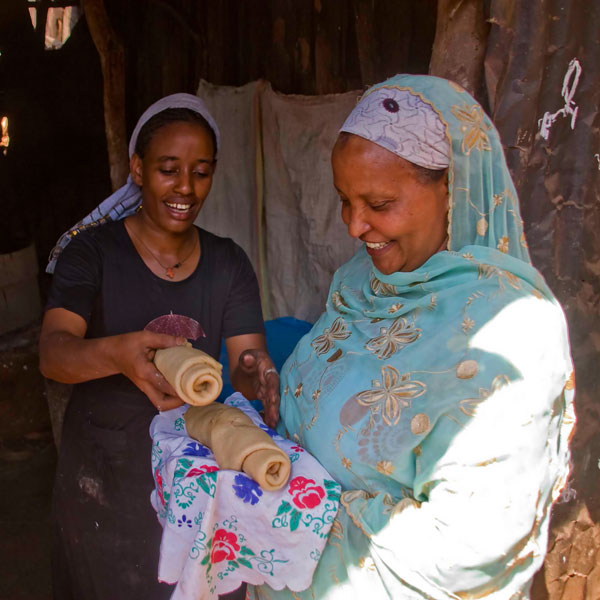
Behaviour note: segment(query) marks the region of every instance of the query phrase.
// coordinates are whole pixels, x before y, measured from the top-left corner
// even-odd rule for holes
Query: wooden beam
[[[110,24],[103,0],[82,0],[82,5],[91,35],[100,57],[103,80],[104,117],[109,159],[111,183],[114,191],[125,183],[129,172],[129,165],[125,119],[125,65],[124,48]]]
[[[439,0],[437,17],[436,30],[429,70],[430,74],[446,78],[456,82],[476,97],[480,95],[483,77],[483,64],[489,30],[489,25],[486,21],[484,13],[484,3],[479,0]]]
[[[377,37],[375,30],[374,3],[370,0],[354,0],[354,14],[358,54],[362,84],[364,86],[370,86],[377,82],[377,53],[376,49]]]
[[[47,0],[39,0],[36,4],[36,35],[43,50],[45,47],[45,36],[47,20],[48,9],[50,6],[50,2]]]

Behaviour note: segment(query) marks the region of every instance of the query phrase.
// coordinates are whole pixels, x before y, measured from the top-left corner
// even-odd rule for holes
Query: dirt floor
[[[38,370],[37,345],[39,326],[36,324],[28,328],[0,337],[0,557],[0,600],[48,600],[52,599],[50,573],[50,501],[56,461],[56,454],[42,378]]]

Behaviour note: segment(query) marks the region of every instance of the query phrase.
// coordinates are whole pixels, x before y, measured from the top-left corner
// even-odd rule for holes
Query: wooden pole
[[[447,78],[459,84],[476,97],[480,96],[483,74],[483,65],[490,24],[485,21],[483,2],[479,0],[439,0],[437,17],[436,30],[429,70],[430,74]]]
[[[374,3],[370,0],[355,0],[354,5],[354,16],[356,27],[356,34],[358,53],[362,83],[364,87],[370,86],[377,82],[376,53],[376,46],[377,38],[374,23]]]
[[[36,33],[40,42],[41,48],[44,49],[45,47],[45,36],[49,5],[50,4],[48,0],[40,0],[36,5]]]
[[[100,57],[103,80],[103,94],[105,126],[109,159],[111,183],[114,191],[125,183],[129,172],[129,165],[125,118],[125,63],[124,48],[110,24],[103,0],[82,0],[81,2],[91,35]]]

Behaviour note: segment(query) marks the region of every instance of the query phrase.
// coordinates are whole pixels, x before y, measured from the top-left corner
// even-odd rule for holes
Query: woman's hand
[[[173,389],[152,363],[156,349],[185,344],[185,339],[173,336],[144,331],[99,338],[86,339],[87,323],[81,316],[65,309],[57,308],[48,310],[45,314],[40,335],[40,370],[45,377],[64,383],[79,383],[118,374],[122,374],[129,378],[139,389],[145,393],[156,408],[160,410],[168,410],[183,404]]]
[[[225,341],[229,360],[231,380],[235,390],[241,392],[247,399],[257,399],[261,401],[264,407],[265,423],[270,427],[275,427],[279,419],[280,387],[279,376],[267,351],[265,336],[261,334],[246,334],[227,338]]]
[[[266,351],[258,349],[247,349],[239,356],[239,367],[241,371],[247,375],[254,390],[255,396],[263,404],[264,410],[264,418],[265,422],[269,427],[274,428],[279,420],[280,388],[280,384],[279,375],[270,357]]]
[[[130,379],[141,391],[145,393],[154,406],[160,411],[170,410],[184,404],[172,387],[154,365],[153,361],[156,350],[184,344],[186,339],[164,334],[160,334],[148,331],[140,331],[117,336],[116,345],[117,351],[114,357],[115,365],[118,371]]]

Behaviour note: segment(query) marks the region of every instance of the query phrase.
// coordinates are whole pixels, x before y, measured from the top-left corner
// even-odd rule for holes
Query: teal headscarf
[[[436,77],[399,75],[369,89],[343,125],[341,130],[359,135],[418,165],[434,169],[449,167],[449,250],[458,250],[468,245],[487,246],[528,262],[529,258],[515,188],[507,168],[500,140],[493,124],[473,97],[457,84]]]
[[[363,248],[334,275],[325,311],[282,368],[281,431],[304,445],[343,486],[342,505],[309,591],[296,594],[253,588],[253,598],[318,598],[322,600],[362,598],[527,598],[532,577],[543,561],[547,541],[550,505],[558,496],[568,474],[568,437],[573,427],[573,376],[564,314],[537,270],[531,265],[519,212],[518,198],[505,161],[498,133],[480,105],[458,85],[436,77],[401,75],[368,89],[342,128],[378,144],[421,166],[449,169],[449,250],[436,253],[413,272],[380,273]],[[410,136],[399,132],[412,118]]]

